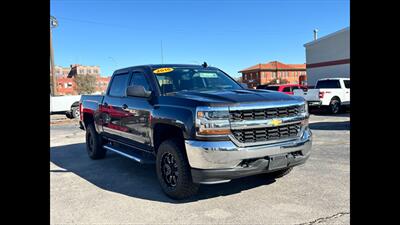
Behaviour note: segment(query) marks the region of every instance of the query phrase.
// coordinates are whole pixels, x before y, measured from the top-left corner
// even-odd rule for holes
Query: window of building
[[[90,68],[88,71],[88,74],[91,74],[92,72],[92,70]]]
[[[80,69],[79,72],[79,74],[84,74],[84,70],[82,69]]]

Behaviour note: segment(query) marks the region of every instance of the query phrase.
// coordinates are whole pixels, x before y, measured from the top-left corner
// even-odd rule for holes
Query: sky
[[[171,0],[50,0],[50,14],[58,19],[58,26],[52,30],[55,65],[68,67],[72,64],[93,65],[100,66],[102,76],[111,76],[114,70],[135,65],[168,63],[191,64],[201,64],[205,61],[209,65],[218,67],[233,77],[241,76],[238,71],[259,63],[265,63],[276,60],[284,63],[293,64],[305,63],[305,49],[303,45],[313,40],[313,29],[319,29],[318,38],[327,35],[350,25],[350,4],[348,0],[221,0]]]

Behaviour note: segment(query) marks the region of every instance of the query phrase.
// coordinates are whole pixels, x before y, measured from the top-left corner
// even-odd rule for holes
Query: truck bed
[[[104,97],[103,95],[82,95],[80,101],[80,102],[82,105],[82,113],[89,112],[87,113],[92,113],[97,110],[99,106],[102,102]]]

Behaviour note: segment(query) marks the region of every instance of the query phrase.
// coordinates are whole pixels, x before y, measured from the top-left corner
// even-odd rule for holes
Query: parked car
[[[346,107],[350,106],[350,78],[326,78],[324,79],[319,79],[314,89],[305,89],[307,90],[299,89],[294,91],[294,96],[301,96],[308,102],[309,106],[323,107],[327,109],[334,114],[339,113],[342,107]]]
[[[263,89],[275,91],[282,92],[286,94],[293,95],[293,90],[298,89],[307,89],[307,87],[299,84],[284,84],[280,85],[261,85],[257,86],[257,89]]]
[[[305,163],[310,156],[312,137],[308,124],[308,107],[303,98],[266,90],[252,90],[244,88],[224,72],[214,67],[187,65],[156,65],[136,66],[118,70],[114,72],[105,95],[82,95],[80,103],[80,128],[86,130],[86,150],[91,159],[100,159],[106,157],[106,151],[111,151],[141,163],[154,163],[158,180],[163,191],[173,199],[182,199],[194,195],[201,184],[214,184],[228,182],[233,179],[251,175],[268,173],[270,177],[282,177],[291,171],[293,167]]]
[[[81,96],[82,95],[75,95],[55,96],[51,96],[50,94],[50,114],[55,113],[65,113],[68,118],[79,118],[80,113],[79,108],[79,103]]]

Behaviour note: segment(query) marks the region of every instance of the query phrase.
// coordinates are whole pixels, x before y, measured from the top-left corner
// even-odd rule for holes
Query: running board
[[[155,163],[155,161],[142,156],[139,154],[134,152],[134,150],[128,150],[124,149],[114,146],[108,145],[104,145],[103,148],[114,152],[118,154],[133,160],[142,164],[151,164]]]

